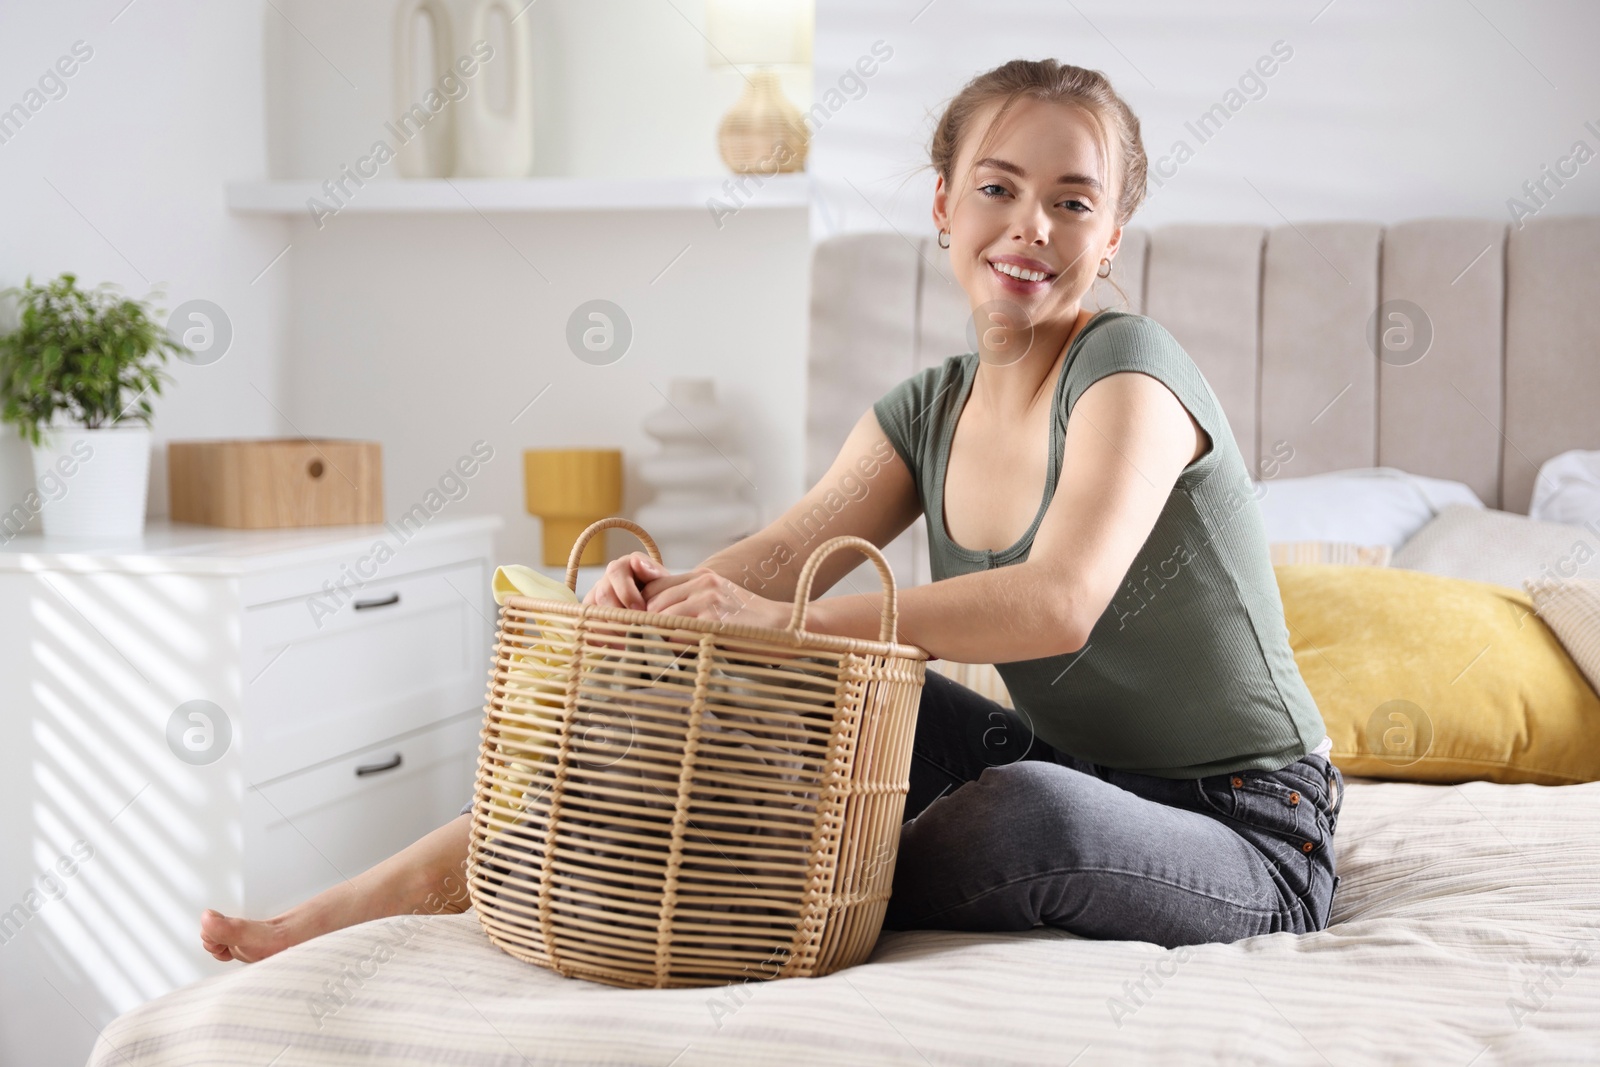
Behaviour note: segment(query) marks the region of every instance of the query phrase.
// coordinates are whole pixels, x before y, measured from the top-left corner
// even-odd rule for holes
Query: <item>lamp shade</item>
[[[749,65],[807,65],[811,62],[814,15],[814,0],[706,0],[707,62],[710,67]]]
[[[527,512],[540,518],[543,525],[543,561],[546,566],[565,566],[578,536],[596,520],[617,514],[622,501],[622,452],[615,449],[529,449],[524,451],[525,501]],[[579,564],[583,566],[601,565],[607,561],[603,539],[595,536],[587,542]]]

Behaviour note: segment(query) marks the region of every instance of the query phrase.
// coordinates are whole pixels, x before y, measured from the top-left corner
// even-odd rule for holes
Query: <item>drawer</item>
[[[345,879],[353,877],[454,818],[472,795],[482,714],[474,712],[391,739],[309,769],[246,789],[243,803],[246,914],[262,917],[273,915]]]
[[[321,596],[327,599],[327,589],[352,588],[366,576],[372,576],[368,584],[405,577],[410,574],[436,570],[476,559],[487,560],[496,557],[488,530],[463,529],[459,523],[443,528],[431,528],[406,540],[389,523],[387,536],[338,545],[314,544],[286,555],[270,568],[253,571],[241,578],[240,595],[247,609],[288,600]],[[345,599],[343,594],[335,593],[334,601]]]
[[[244,712],[242,760],[248,783],[261,783],[484,705],[492,633],[486,566],[481,560],[393,579],[369,581],[337,611],[326,613],[297,598],[245,610],[242,637]]]

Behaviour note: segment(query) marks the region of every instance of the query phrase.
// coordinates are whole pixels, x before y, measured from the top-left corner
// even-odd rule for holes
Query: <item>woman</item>
[[[1325,928],[1337,882],[1332,839],[1343,790],[1317,708],[1296,668],[1248,472],[1215,394],[1170,333],[1144,316],[1082,308],[1095,276],[1108,276],[1125,225],[1144,197],[1146,165],[1137,119],[1100,73],[1054,62],[1015,61],[975,78],[951,101],[934,134],[934,223],[978,324],[978,350],[908,378],[862,415],[827,475],[781,519],[684,574],[668,574],[640,551],[612,562],[584,602],[784,627],[803,557],[783,547],[782,531],[817,515],[840,477],[873,468],[868,490],[831,515],[823,532],[888,544],[925,510],[934,583],[900,591],[899,638],[944,659],[997,665],[1018,708],[1015,713],[931,671],[921,699],[907,804],[886,926],[1020,931],[1044,923],[1089,937],[1144,940],[1171,946]],[[255,960],[310,937],[360,921],[419,910],[462,911],[468,818],[464,815],[371,870],[265,923],[203,914],[202,941],[217,959]],[[817,600],[808,611],[808,630],[875,638],[881,593]],[[860,561],[838,552],[820,566],[813,592],[829,589]]]

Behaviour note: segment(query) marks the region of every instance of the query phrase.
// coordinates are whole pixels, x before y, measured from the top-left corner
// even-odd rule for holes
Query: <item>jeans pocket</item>
[[[1325,832],[1317,816],[1321,813],[1318,795],[1310,792],[1302,781],[1293,776],[1273,772],[1241,771],[1236,773],[1211,776],[1197,780],[1202,800],[1210,810],[1227,818],[1295,841],[1304,851],[1309,852],[1321,845]],[[1312,849],[1303,849],[1307,839],[1312,843]]]
[[[1318,877],[1316,869],[1326,865],[1330,834],[1325,819],[1313,797],[1307,795],[1295,775],[1279,775],[1274,772],[1243,771],[1197,779],[1196,785],[1202,805],[1252,844],[1278,870],[1291,890],[1306,903],[1312,914],[1327,910],[1311,900],[1314,887],[1326,880]]]

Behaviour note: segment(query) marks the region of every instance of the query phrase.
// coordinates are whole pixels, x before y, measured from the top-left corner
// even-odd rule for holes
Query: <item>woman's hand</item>
[[[648,612],[738,623],[745,625],[781,629],[787,627],[792,613],[792,605],[766,599],[752,593],[707,567],[702,566],[679,575],[669,575],[650,581],[644,588]]]
[[[636,551],[608,562],[605,572],[583,598],[582,604],[645,610],[646,599],[642,587],[646,582],[667,577],[670,572],[646,552]],[[622,642],[600,638],[591,631],[590,641],[593,645],[615,651],[625,651],[627,646]]]
[[[584,597],[582,603],[611,607],[621,607],[645,611],[646,598],[640,589],[645,583],[668,576],[667,569],[646,552],[636,551],[609,562],[604,573]]]

